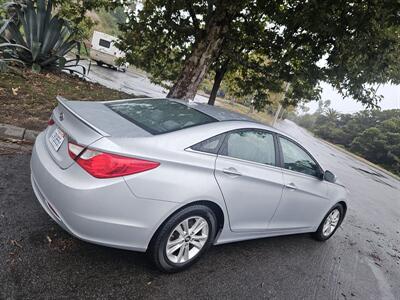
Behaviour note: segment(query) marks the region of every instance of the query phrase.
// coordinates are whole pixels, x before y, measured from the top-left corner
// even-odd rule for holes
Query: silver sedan
[[[134,99],[105,102],[69,101],[59,97],[59,103],[53,112],[47,129],[38,136],[33,150],[31,162],[31,177],[33,189],[42,207],[62,228],[82,240],[112,247],[147,252],[158,268],[167,272],[179,271],[192,265],[212,245],[265,237],[311,232],[317,240],[324,241],[331,237],[343,221],[347,208],[347,192],[330,171],[324,171],[311,154],[293,139],[272,128],[256,122],[244,116],[217,107],[168,99]]]

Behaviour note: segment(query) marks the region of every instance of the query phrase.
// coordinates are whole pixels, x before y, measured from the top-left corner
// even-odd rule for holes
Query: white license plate
[[[61,130],[58,128],[56,128],[54,132],[51,135],[49,139],[50,144],[52,145],[55,151],[58,151],[60,148],[65,138],[65,133]]]

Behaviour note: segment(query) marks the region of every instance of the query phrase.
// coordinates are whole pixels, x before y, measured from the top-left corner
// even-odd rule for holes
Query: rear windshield
[[[200,125],[217,121],[217,120],[195,109],[189,107],[181,103],[165,99],[145,99],[141,100],[135,100],[124,102],[106,104],[110,109],[147,131],[153,134],[160,134],[174,131],[194,126]]]

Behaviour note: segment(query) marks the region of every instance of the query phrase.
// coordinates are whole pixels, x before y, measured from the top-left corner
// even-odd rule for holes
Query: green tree
[[[327,121],[336,125],[338,123],[340,116],[339,112],[332,108],[328,108],[325,113],[325,115],[327,119]]]
[[[83,39],[89,38],[92,28],[95,26],[96,22],[87,14],[89,11],[102,9],[111,9],[116,7],[116,4],[108,0],[58,0],[54,1],[57,6],[60,16],[72,22],[76,38]]]
[[[315,115],[313,114],[308,114],[308,113],[299,117],[298,115],[294,120],[298,125],[305,128],[309,130],[311,130],[314,128],[315,120]]]
[[[383,162],[388,168],[400,174],[400,117],[396,118],[392,118],[384,121],[378,126],[385,135],[387,153],[386,154],[387,157],[385,162]]]
[[[351,149],[371,161],[377,163],[400,175],[400,119],[391,119],[385,121],[377,127],[373,127],[366,130],[356,137],[351,145]]]
[[[341,114],[328,107],[324,108],[324,113],[320,112],[324,106],[322,101],[319,110],[313,114],[297,115],[292,118],[296,123],[312,131],[318,136],[336,144],[342,145],[365,158],[384,167],[393,172],[400,174],[400,110],[396,109],[380,111],[381,110],[366,110],[351,114]]]
[[[231,36],[237,38],[243,51],[232,51],[243,58],[256,52],[258,57],[271,62],[258,69],[264,77],[275,77],[267,82],[292,82],[291,88],[285,100],[288,104],[295,104],[304,99],[317,99],[319,81],[323,80],[332,84],[343,96],[350,96],[368,106],[375,106],[380,99],[374,85],[387,82],[398,83],[400,70],[399,57],[399,15],[400,3],[393,1],[313,1],[253,0],[239,1],[217,0],[202,1],[168,0],[144,1],[143,9],[131,16],[130,21],[123,29],[121,48],[127,52],[129,61],[143,67],[159,80],[170,80],[173,84],[168,96],[178,98],[189,99],[193,98],[199,85],[210,69],[219,70],[218,66],[224,66],[221,56],[230,48],[237,49],[229,41]],[[254,21],[251,34],[237,35],[237,29],[248,21]],[[258,84],[253,76],[244,76],[243,84],[250,82]],[[251,36],[254,43],[245,44],[246,36]],[[235,60],[229,60],[228,65],[235,64]],[[254,71],[246,65],[250,74]]]
[[[378,162],[382,160],[385,156],[386,152],[385,146],[386,144],[385,140],[385,136],[379,128],[375,127],[372,127],[367,129],[357,136],[353,141],[351,145],[351,149],[356,152],[360,154],[367,159],[373,162]]]

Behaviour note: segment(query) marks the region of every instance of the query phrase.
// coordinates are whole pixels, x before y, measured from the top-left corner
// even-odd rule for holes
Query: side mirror
[[[336,177],[331,171],[327,170],[324,173],[323,179],[329,182],[334,183],[336,182]]]

